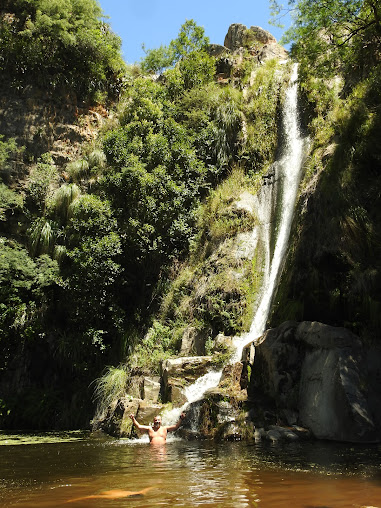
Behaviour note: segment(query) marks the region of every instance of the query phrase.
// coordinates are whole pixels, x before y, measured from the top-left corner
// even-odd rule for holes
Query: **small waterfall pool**
[[[315,442],[284,443],[273,446],[267,442],[250,445],[238,442],[219,443],[187,441],[176,439],[158,447],[135,441],[98,438],[85,433],[6,434],[0,431],[0,506],[24,508],[87,507],[145,507],[170,506],[183,507],[204,506],[226,508],[256,507],[260,508],[353,507],[379,507],[381,496],[381,476],[380,471],[381,447]]]

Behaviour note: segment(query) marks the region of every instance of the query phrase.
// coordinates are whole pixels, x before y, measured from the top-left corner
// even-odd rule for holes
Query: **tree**
[[[209,44],[209,38],[204,35],[204,28],[197,25],[194,20],[187,20],[181,27],[177,38],[171,41],[167,47],[162,45],[157,49],[150,49],[146,50],[143,43],[143,49],[146,55],[141,64],[143,69],[148,72],[161,72],[165,69],[173,66],[182,59],[195,52],[200,52],[205,53]]]
[[[10,246],[4,238],[0,238],[0,350],[1,354],[0,371],[6,366],[7,362],[12,356],[17,348],[26,340],[34,340],[44,329],[42,323],[50,289],[54,286],[58,275],[58,267],[56,262],[44,255],[32,260],[24,248],[14,242]]]
[[[379,50],[381,39],[381,4],[375,0],[332,0],[328,2],[324,0],[289,0],[287,9],[283,7],[277,0],[271,0],[273,23],[281,18],[283,13],[287,11],[292,13],[293,21],[292,27],[285,32],[284,42],[295,41],[294,51],[299,60],[307,59],[310,65],[317,67],[323,72],[333,73],[353,66],[355,60],[357,65],[361,64],[360,60],[364,60],[363,50],[367,48],[368,58],[371,53],[375,55]],[[356,59],[356,55],[361,53],[361,59]]]
[[[0,74],[9,78],[20,87],[31,81],[39,85],[53,89],[65,86],[71,87],[82,99],[91,98],[99,91],[111,95],[116,95],[119,91],[121,75],[125,66],[120,53],[121,41],[111,30],[109,25],[103,20],[103,13],[97,1],[92,0],[6,0],[0,20]]]
[[[170,46],[169,46],[173,52],[175,62],[179,61],[182,58],[195,51],[200,51],[205,52],[209,44],[209,38],[204,35],[204,28],[197,25],[193,19],[186,21],[181,27],[177,38],[171,41]]]

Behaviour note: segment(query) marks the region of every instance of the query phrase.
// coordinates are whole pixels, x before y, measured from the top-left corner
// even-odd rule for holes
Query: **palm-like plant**
[[[30,250],[32,255],[35,256],[42,254],[49,254],[53,252],[56,235],[56,230],[55,224],[44,217],[41,217],[34,222],[31,227],[29,231],[30,235]]]
[[[58,217],[60,217],[62,221],[66,223],[69,217],[69,213],[70,205],[80,196],[81,192],[80,188],[75,184],[66,184],[61,186],[55,193],[52,199],[51,207],[54,211]]]

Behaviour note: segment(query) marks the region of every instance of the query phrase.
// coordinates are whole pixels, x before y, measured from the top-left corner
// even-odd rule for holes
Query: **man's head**
[[[160,428],[161,424],[161,416],[157,415],[159,416],[155,416],[153,422],[153,428],[156,430]]]

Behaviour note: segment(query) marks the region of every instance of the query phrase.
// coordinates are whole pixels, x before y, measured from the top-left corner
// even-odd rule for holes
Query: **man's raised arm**
[[[182,412],[184,413],[181,413],[179,420],[175,425],[167,426],[166,429],[168,431],[174,431],[178,429],[182,423],[186,415],[186,413]]]
[[[136,417],[132,414],[129,415],[133,423],[133,424],[138,430],[143,431],[148,431],[152,428],[151,427],[139,424],[135,418]]]

